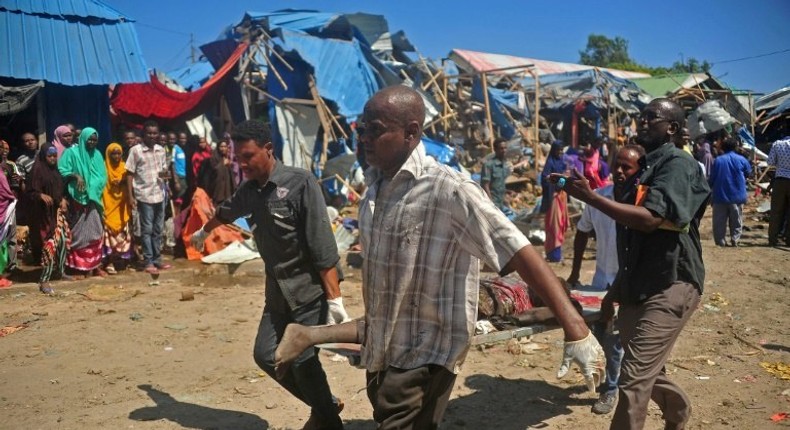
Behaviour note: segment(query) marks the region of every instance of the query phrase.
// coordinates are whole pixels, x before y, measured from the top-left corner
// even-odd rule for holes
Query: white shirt
[[[603,290],[613,283],[618,271],[618,263],[616,241],[616,225],[614,220],[590,205],[586,205],[577,226],[577,230],[588,233],[594,230],[596,235],[596,268],[592,283],[593,287]],[[613,193],[614,185],[609,185],[598,189],[594,192],[608,199],[613,200]]]

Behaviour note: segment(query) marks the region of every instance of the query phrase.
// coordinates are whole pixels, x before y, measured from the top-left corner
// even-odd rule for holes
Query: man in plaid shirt
[[[366,159],[372,167],[365,173],[369,189],[360,204],[360,230],[364,261],[362,270],[365,316],[356,321],[329,327],[307,327],[294,324],[288,326],[275,356],[278,372],[284,372],[296,356],[311,345],[328,342],[356,342],[362,345],[362,365],[367,369],[368,393],[379,429],[411,428],[436,429],[442,419],[458,371],[468,351],[476,319],[480,260],[504,274],[516,271],[541,296],[557,317],[565,332],[565,355],[559,375],[564,375],[573,360],[579,364],[593,390],[604,371],[604,357],[602,349],[579,314],[575,311],[555,275],[518,229],[495,207],[477,184],[427,156],[421,140],[424,109],[421,95],[407,87],[393,86],[381,90],[367,102],[358,130]]]

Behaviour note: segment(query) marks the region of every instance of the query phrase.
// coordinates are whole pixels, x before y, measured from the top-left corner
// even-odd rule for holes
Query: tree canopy
[[[589,34],[585,50],[579,51],[581,64],[618,69],[622,70],[648,73],[652,75],[660,75],[672,73],[691,73],[708,72],[712,66],[708,61],[701,61],[693,57],[680,61],[676,61],[669,67],[659,66],[653,67],[639,63],[630,57],[628,50],[630,42],[619,36],[612,38],[599,34]]]

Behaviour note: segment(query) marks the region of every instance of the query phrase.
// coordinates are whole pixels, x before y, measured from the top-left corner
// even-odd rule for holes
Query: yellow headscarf
[[[105,149],[105,165],[107,173],[107,183],[104,189],[102,197],[104,208],[105,225],[111,234],[116,234],[121,231],[128,223],[130,219],[130,210],[127,198],[127,188],[125,182],[122,182],[125,174],[125,163],[122,158],[116,163],[112,163],[110,155],[114,150],[122,151],[122,147],[117,143],[112,143]]]

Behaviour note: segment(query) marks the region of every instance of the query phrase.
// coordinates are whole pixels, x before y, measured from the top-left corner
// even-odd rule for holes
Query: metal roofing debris
[[[711,78],[707,73],[678,73],[659,76],[633,79],[633,82],[653,97],[664,97],[674,93],[681,89],[686,88],[686,89],[696,87]]]
[[[9,11],[53,16],[58,17],[78,17],[85,18],[92,17],[115,21],[125,20],[126,21],[133,21],[133,20],[109,6],[99,1],[93,0],[57,0],[53,1],[29,0],[4,0],[0,5],[0,9],[5,9]]]
[[[40,2],[16,0],[0,2],[0,52],[9,53],[0,64],[0,76],[39,80],[73,86],[96,84],[103,85],[127,82],[143,82],[148,80],[147,69],[132,21],[98,1],[88,0],[67,0]]]
[[[213,66],[206,60],[202,60],[192,64],[188,65],[182,68],[167,72],[167,76],[175,81],[185,89],[188,90],[194,90],[198,88],[209,79],[214,74],[215,70]]]
[[[559,62],[499,54],[481,52],[459,49],[453,49],[449,57],[454,61],[462,68],[468,71],[482,72],[512,67],[532,65],[535,71],[539,76],[553,74],[593,69],[596,67],[585,65]],[[650,75],[645,73],[625,71],[605,68],[598,68],[607,71],[620,78],[631,79],[641,77],[649,77]]]
[[[278,37],[272,40],[289,55],[296,55],[312,67],[313,71],[297,69],[293,73],[306,77],[306,73],[313,73],[321,97],[335,102],[341,115],[351,121],[361,114],[365,103],[379,88],[376,78],[367,61],[357,40],[347,41],[336,39],[324,39],[301,33],[281,30]],[[283,90],[279,81],[271,79],[270,88],[275,96],[281,94]],[[282,76],[289,71],[273,58],[272,62]],[[298,67],[295,63],[290,65]]]
[[[790,86],[786,86],[776,90],[758,99],[754,103],[754,107],[755,111],[759,110],[772,109],[777,107],[790,98]]]

